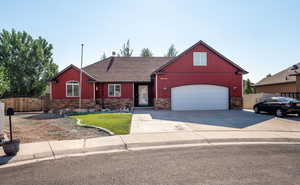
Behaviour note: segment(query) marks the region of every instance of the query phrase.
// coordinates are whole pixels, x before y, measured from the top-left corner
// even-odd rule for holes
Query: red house
[[[236,108],[241,108],[242,104],[242,75],[248,73],[246,71],[202,41],[200,41],[176,57],[111,57],[87,66],[82,69],[81,107],[86,108],[98,106],[104,108],[117,109],[127,107],[133,107],[148,106],[160,109],[183,110],[216,110]],[[79,107],[80,88],[80,69],[71,65],[51,79],[50,83],[51,91],[50,100],[50,109],[76,108]]]

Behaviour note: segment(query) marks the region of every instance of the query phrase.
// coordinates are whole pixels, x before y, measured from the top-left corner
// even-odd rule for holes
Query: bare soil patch
[[[104,136],[108,136],[106,133],[92,128],[85,128],[77,125],[75,119],[70,118],[66,117],[62,117],[58,115],[52,114],[48,114],[40,112],[32,112],[28,113],[16,113],[12,118],[13,130],[14,138],[19,138],[22,143],[36,142],[38,141],[61,140],[78,139],[98,137]],[[6,119],[4,126],[4,132],[8,137],[9,131],[8,116]]]

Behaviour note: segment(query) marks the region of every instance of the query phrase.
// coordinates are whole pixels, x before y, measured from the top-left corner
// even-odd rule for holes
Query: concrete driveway
[[[239,110],[206,111],[178,111],[156,110],[135,110],[133,115],[131,129],[131,134],[140,133],[166,132],[191,131],[222,131],[227,130],[268,131],[291,131],[300,132],[300,118],[295,116],[291,116],[283,118],[278,118],[268,114],[256,114],[251,111]]]

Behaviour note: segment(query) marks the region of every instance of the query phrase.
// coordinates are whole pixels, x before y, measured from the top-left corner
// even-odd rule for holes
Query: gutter
[[[296,81],[290,81],[288,82],[282,82],[274,83],[264,84],[252,85],[252,87],[258,87],[263,86],[274,85],[287,84],[292,83],[296,83]]]

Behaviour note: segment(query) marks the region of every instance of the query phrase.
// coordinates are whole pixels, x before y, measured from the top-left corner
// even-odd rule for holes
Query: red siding
[[[163,74],[158,74],[158,98],[170,98],[171,94],[171,88],[177,86],[193,84],[207,84],[224,86],[229,88],[230,96],[242,96],[242,75],[234,73],[238,70],[222,58],[217,55],[204,46],[202,45],[198,45],[191,50],[187,52],[182,56],[177,59],[172,63],[167,66],[162,70]],[[193,66],[193,52],[207,52],[207,66]]]
[[[56,83],[52,82],[52,98],[55,99],[78,99],[78,97],[66,97],[66,82],[71,81],[80,81],[80,72],[77,70],[73,68],[70,68],[63,73],[57,78],[58,82]],[[94,87],[93,83],[89,82],[88,83],[89,77],[83,73],[82,78],[82,99],[93,99],[94,97]]]
[[[108,84],[115,84],[113,83],[97,83],[96,86],[97,87],[96,94],[96,98],[102,98],[103,95],[103,98],[133,98],[133,83],[115,83],[117,84],[121,84],[121,96],[119,97],[108,97]]]

